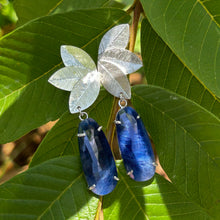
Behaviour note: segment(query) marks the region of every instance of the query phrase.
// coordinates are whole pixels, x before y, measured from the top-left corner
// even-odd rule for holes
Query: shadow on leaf
[[[0,219],[42,219],[40,218],[49,219],[68,219],[75,216],[83,218],[86,216],[89,219],[94,219],[99,200],[89,191],[81,169],[80,161],[78,156],[65,156],[67,157],[55,158],[30,169],[23,173],[13,178],[9,181],[0,186]]]

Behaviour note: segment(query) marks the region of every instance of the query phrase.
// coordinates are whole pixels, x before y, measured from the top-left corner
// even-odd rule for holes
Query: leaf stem
[[[139,0],[135,0],[135,5],[133,7],[134,12],[133,17],[132,23],[130,31],[131,35],[130,33],[130,39],[129,50],[132,52],[134,52],[134,50],[136,38],[138,28],[139,18],[140,20],[140,15],[143,11],[142,5],[141,4]]]
[[[103,215],[102,204],[103,197],[101,196],[100,195],[97,209],[96,215],[94,220],[103,220],[104,219]]]
[[[137,0],[134,0],[133,4],[125,11],[129,14],[134,10]]]
[[[111,149],[113,152],[113,154],[115,150],[113,144],[115,129],[114,121],[119,107],[118,106],[118,98],[114,97],[112,109],[110,117],[109,122],[107,129],[107,133],[106,135],[110,145]]]

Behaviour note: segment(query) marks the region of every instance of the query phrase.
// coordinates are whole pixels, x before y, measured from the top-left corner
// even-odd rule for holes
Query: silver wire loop
[[[88,118],[88,114],[85,112],[83,112],[82,113],[81,108],[79,105],[77,108],[79,111],[79,119],[82,121]]]
[[[122,93],[120,93],[120,101],[119,99],[118,104],[121,109],[126,107],[127,105],[127,101],[124,97]]]

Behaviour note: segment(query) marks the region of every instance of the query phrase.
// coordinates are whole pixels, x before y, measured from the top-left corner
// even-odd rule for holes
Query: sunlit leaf
[[[220,97],[220,49],[219,45],[220,29],[218,14],[219,14],[220,1],[208,1],[186,0],[179,1],[161,0],[154,1],[150,0],[141,0],[146,16],[154,29],[163,40],[189,71],[193,73],[214,95]],[[172,57],[170,57],[171,61]]]
[[[114,191],[103,198],[104,220],[119,219],[124,219],[129,220],[133,219],[166,220],[174,220],[185,219],[189,220],[202,219],[211,219],[210,217],[204,210],[182,195],[174,185],[170,183],[162,177],[157,174],[155,176],[152,180],[145,182],[136,182],[130,179],[127,175],[122,163],[121,163],[118,171],[120,180]]]
[[[148,83],[169,89],[196,102],[214,114],[218,117],[220,117],[220,102],[218,98],[200,81],[190,69],[189,67],[185,65],[181,59],[172,51],[167,43],[163,41],[153,29],[147,19],[144,19],[142,23],[141,39],[142,51],[142,55],[144,66],[145,73]]]
[[[220,194],[219,184],[220,180],[218,176],[220,163],[220,152],[219,148],[220,144],[220,140],[219,136],[220,130],[220,120],[199,105],[183,97],[159,87],[151,86],[137,86],[133,88],[132,102],[135,108],[143,120],[153,140],[161,164],[171,180],[179,192],[199,206],[212,216],[216,216],[216,210],[220,210],[218,201]]]
[[[49,1],[41,0],[35,1],[37,0],[14,0],[13,3],[15,9],[18,17],[18,21],[17,25],[20,26],[28,22],[29,21],[39,17],[46,16],[52,14],[68,12],[73,10],[86,9],[102,7],[106,5],[109,1],[107,0],[95,0],[91,1],[85,0],[50,0]]]
[[[78,219],[94,219],[98,203],[98,199],[88,189],[82,172],[79,157],[67,156],[60,158],[56,158],[33,168],[32,168],[8,181],[0,186],[0,219]]]

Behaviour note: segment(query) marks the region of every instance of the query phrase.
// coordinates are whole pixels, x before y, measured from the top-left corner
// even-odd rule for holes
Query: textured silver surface
[[[100,73],[97,71],[95,63],[87,53],[81,49],[73,46],[67,46],[63,45],[65,46],[61,46],[61,56],[64,63],[66,67],[62,68],[53,74],[48,80],[51,84],[60,89],[68,91],[71,91],[69,99],[69,109],[71,113],[79,112],[78,105],[83,110],[89,107],[96,99],[99,93],[100,87]]]
[[[79,109],[76,107],[80,106],[82,111],[92,105],[98,96],[100,88],[100,74],[96,71],[92,71],[94,72],[89,72],[86,76],[80,79],[74,86],[71,92],[69,99],[69,108],[71,113],[75,113],[79,112]]]
[[[126,75],[116,66],[110,63],[103,61],[98,63],[98,68],[101,74],[101,82],[105,89],[114,96],[120,98],[120,93],[123,93],[123,95],[126,99],[130,99],[131,97],[131,91],[130,84],[128,80]]]
[[[48,80],[51,84],[60,89],[68,91],[71,91],[77,82],[87,74],[90,70],[87,69],[87,68],[79,66],[69,66],[62,68],[54,73]]]
[[[90,56],[83,50],[77,47],[66,45],[62,45],[61,48],[61,55],[63,62],[65,66],[78,66],[85,67],[91,70],[96,70],[96,66],[94,62]]]
[[[127,24],[121,24],[112,28],[107,32],[105,34],[102,39],[100,43],[99,48],[98,54],[100,55],[105,52],[106,49],[113,48],[124,48],[127,46],[129,39],[129,25]]]
[[[121,48],[112,48],[114,49],[109,49],[104,52],[99,58],[99,61],[103,61],[111,63],[115,65],[121,69],[124,73],[124,74],[128,74],[132,73],[136,71],[140,68],[142,67],[142,61],[133,53],[125,49]]]
[[[65,45],[61,46],[61,55],[63,62],[66,67],[62,68],[53,74],[48,81],[53,85],[63,90],[71,91],[69,99],[69,108],[71,113],[79,112],[78,105],[83,110],[91,106],[98,96],[100,88],[100,81],[108,92],[115,96],[120,98],[120,94],[122,93],[124,98],[129,99],[131,98],[131,90],[129,82],[126,75],[130,73],[134,72],[142,66],[142,61],[133,53],[125,49],[129,40],[129,24],[121,24],[110,29],[103,37],[100,44],[98,54],[98,72],[94,62],[86,52],[79,48],[73,46]]]
[[[122,24],[117,26],[116,26],[111,29],[104,35],[102,39],[99,47],[98,66],[98,71],[102,74],[101,81],[102,84],[108,92],[117,97],[120,97],[120,93],[122,93],[126,99],[130,99],[131,95],[131,90],[129,82],[126,75],[136,71],[142,66],[142,61],[133,53],[125,49],[128,43],[129,39],[129,24]]]

